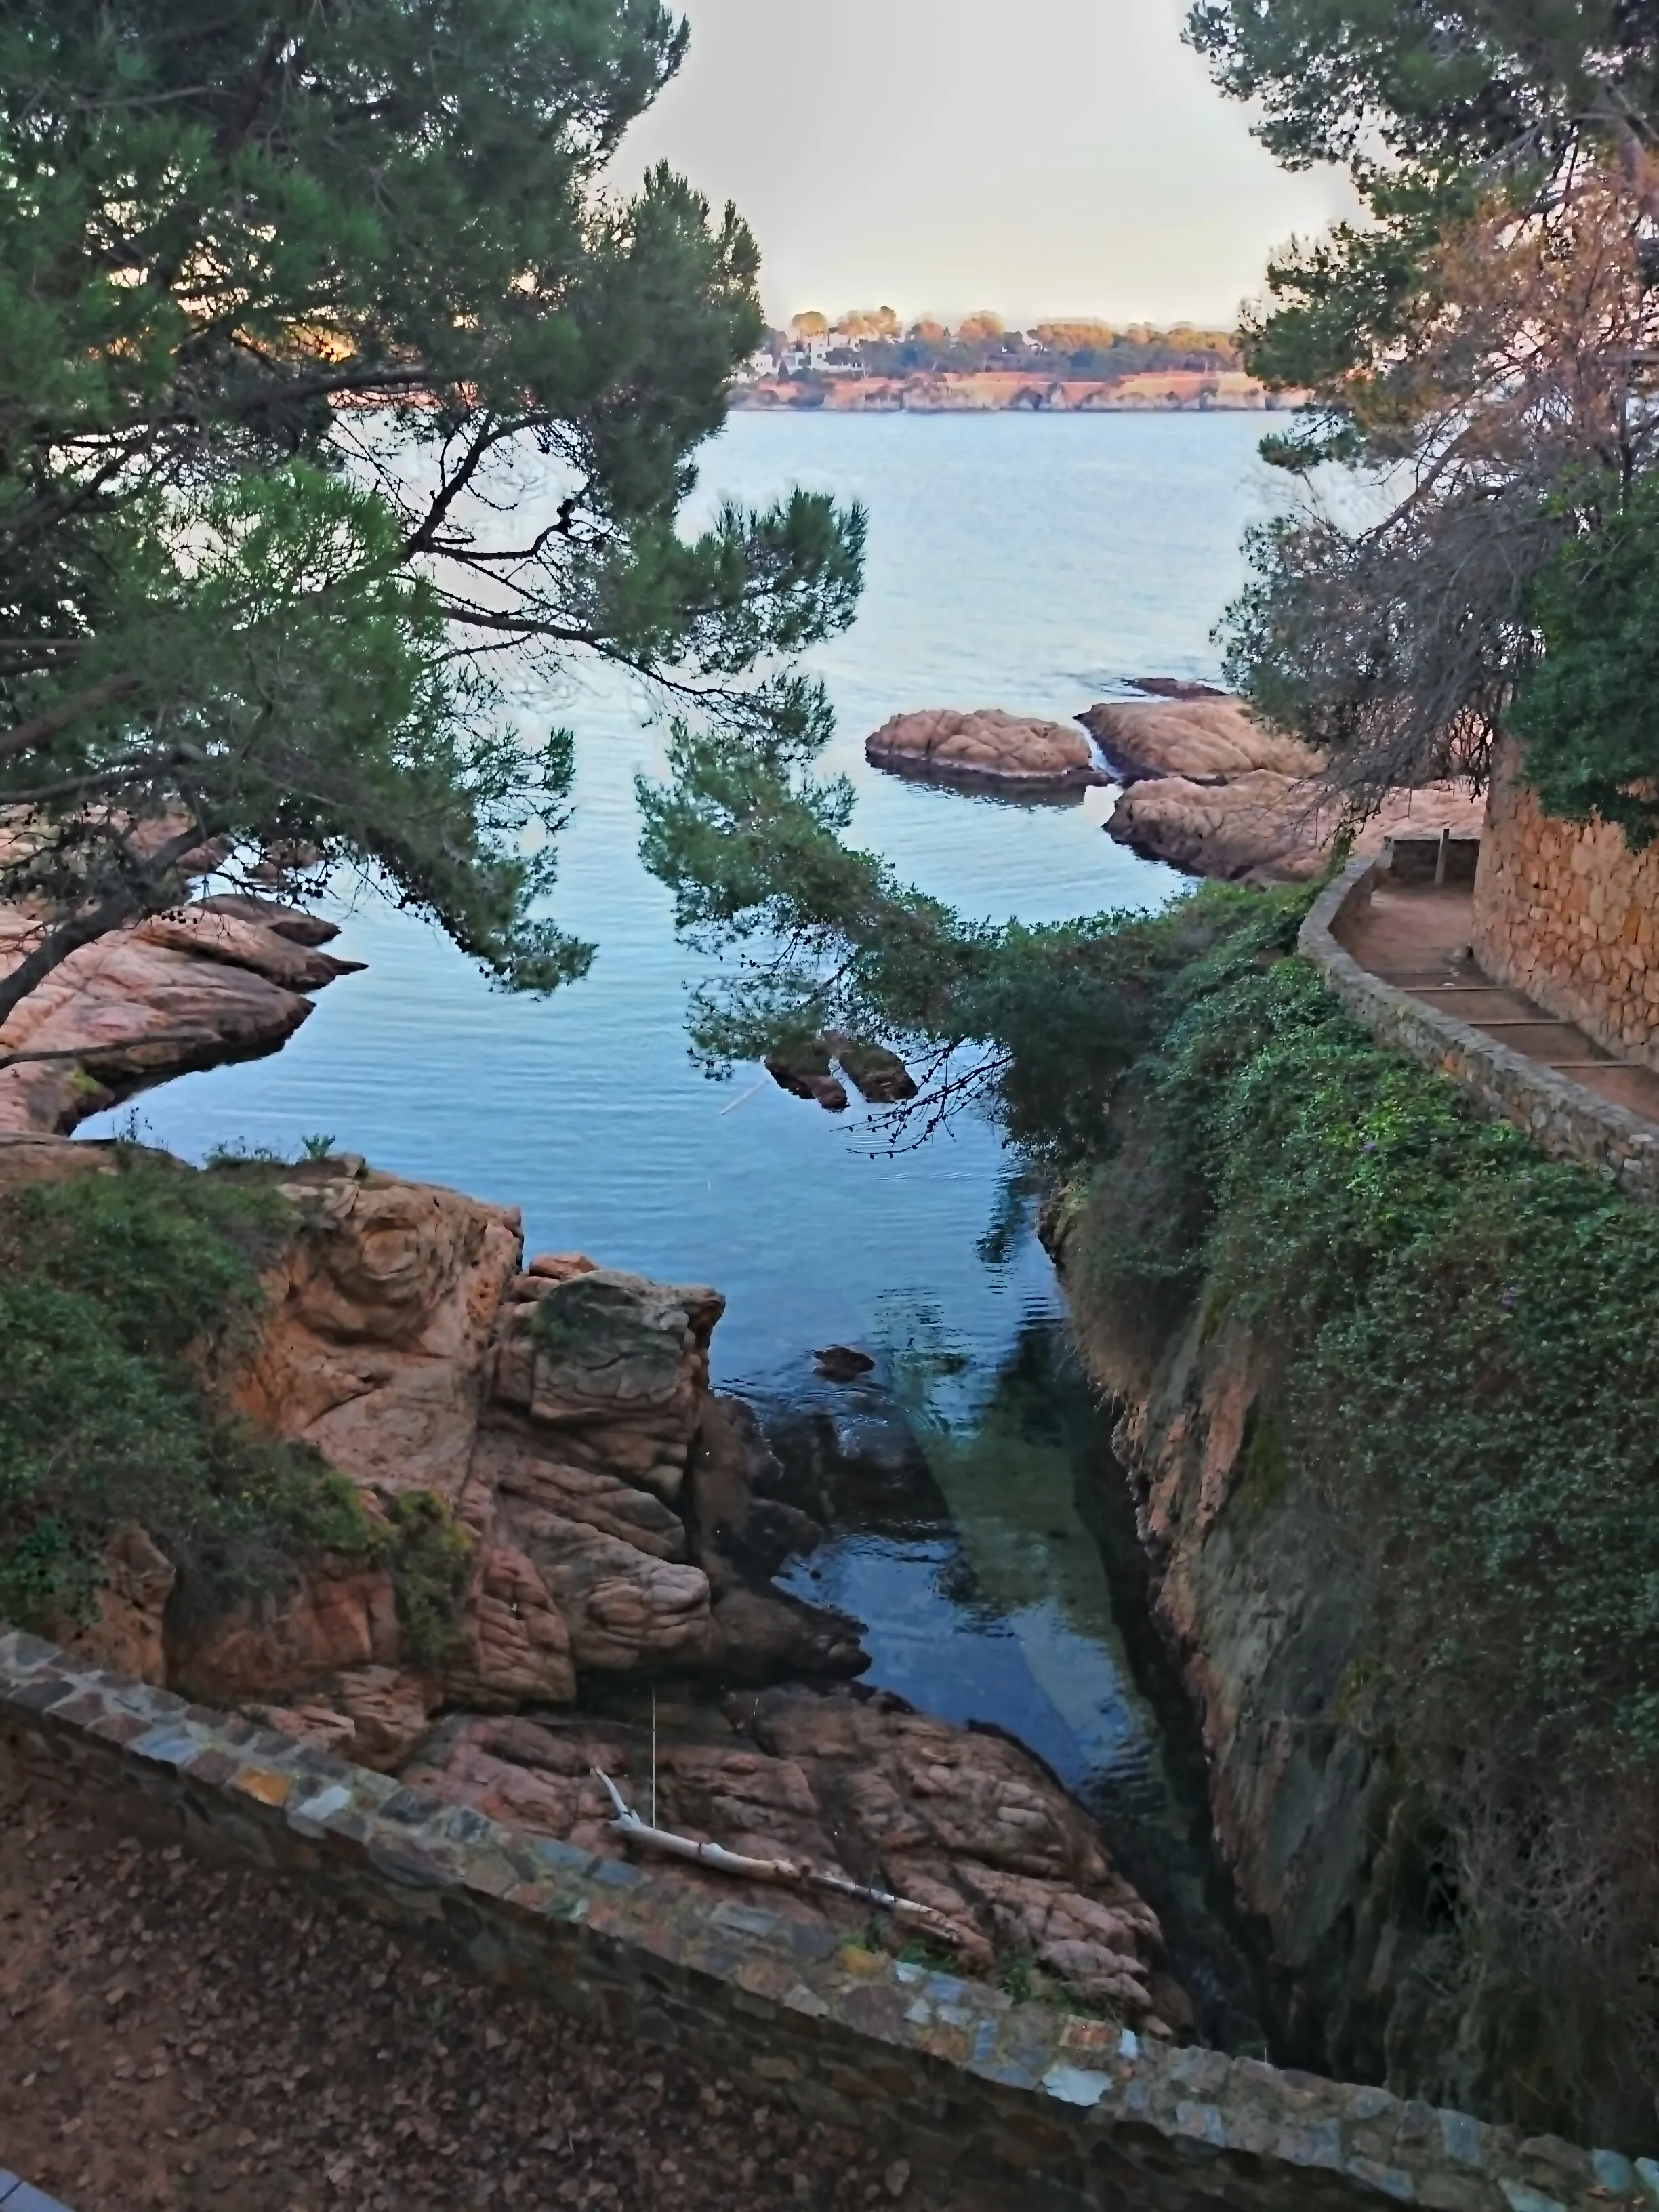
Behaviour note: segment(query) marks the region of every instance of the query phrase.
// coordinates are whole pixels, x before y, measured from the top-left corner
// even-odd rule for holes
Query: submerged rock
[[[758,1418],[769,1449],[769,1465],[757,1468],[752,1479],[756,1493],[787,1504],[828,1528],[899,1531],[950,1517],[937,1490],[924,1449],[902,1405],[888,1388],[865,1373],[842,1379],[814,1376],[786,1394],[769,1395],[757,1401]]]
[[[848,1104],[848,1090],[834,1072],[834,1062],[868,1104],[897,1104],[915,1096],[918,1089],[899,1055],[879,1045],[864,1042],[838,1032],[828,1032],[801,1043],[777,1048],[763,1063],[775,1082],[792,1095],[812,1100],[830,1111],[843,1111]]]
[[[881,1045],[861,1042],[841,1033],[830,1033],[824,1041],[845,1074],[866,1103],[881,1105],[902,1103],[915,1096],[918,1087],[899,1055]]]
[[[836,1344],[818,1350],[813,1354],[816,1370],[828,1381],[838,1382],[852,1382],[871,1373],[877,1364],[872,1356],[854,1347]]]
[[[1199,681],[1164,677],[1130,678],[1133,688],[1148,696],[1180,700],[1223,698],[1229,696],[1217,687]]]
[[[813,1101],[830,1112],[844,1111],[849,1103],[847,1091],[832,1072],[830,1048],[824,1039],[817,1038],[801,1044],[779,1049],[767,1055],[763,1065],[779,1086],[792,1095]]]

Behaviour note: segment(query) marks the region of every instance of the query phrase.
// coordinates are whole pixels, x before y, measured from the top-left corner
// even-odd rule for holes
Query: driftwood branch
[[[628,1805],[611,1777],[597,1768],[592,1770],[611,1799],[616,1816],[609,1824],[613,1830],[642,1847],[689,1861],[736,1877],[831,1893],[890,1913],[896,1921],[913,1926],[959,1950],[972,1948],[974,1938],[957,1923],[928,1905],[855,1881],[842,1873],[785,1858],[760,1858],[732,1851],[718,1844],[700,1841],[663,1830],[641,1820]]]

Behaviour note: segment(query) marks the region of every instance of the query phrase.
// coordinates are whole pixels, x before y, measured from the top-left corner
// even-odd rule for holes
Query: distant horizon
[[[1234,329],[1242,306],[1262,296],[1269,258],[1290,240],[1363,215],[1345,175],[1328,167],[1287,172],[1251,137],[1249,110],[1217,91],[1204,60],[1182,41],[1184,0],[1026,0],[1017,13],[1006,0],[846,0],[830,11],[771,0],[676,0],[691,30],[685,68],[626,138],[611,182],[624,191],[655,161],[668,160],[719,209],[729,199],[751,227],[762,252],[761,297],[775,327],[827,300],[890,304],[909,322],[930,317],[953,325],[994,300],[1012,328],[1047,319]]]
[[[992,301],[981,297],[970,307],[947,312],[927,306],[915,310],[898,307],[890,297],[878,301],[859,301],[830,311],[820,300],[807,300],[779,319],[768,313],[768,329],[787,331],[799,318],[813,313],[823,314],[833,330],[853,318],[892,312],[903,331],[929,321],[955,332],[963,323],[984,315],[994,315],[1009,333],[1027,332],[1046,325],[1097,326],[1121,333],[1139,328],[1162,333],[1189,330],[1206,334],[1231,333],[1239,317],[1206,319],[1195,313],[1170,316],[1107,314],[1096,310],[1048,309],[1022,319],[1004,313]]]

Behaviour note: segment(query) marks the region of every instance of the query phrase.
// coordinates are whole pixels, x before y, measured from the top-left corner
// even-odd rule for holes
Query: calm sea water
[[[530,1249],[584,1248],[607,1263],[721,1286],[730,1304],[715,1340],[716,1373],[726,1382],[786,1389],[819,1344],[850,1340],[874,1349],[921,1433],[945,1510],[902,1533],[847,1530],[804,1581],[871,1620],[878,1677],[957,1716],[1000,1719],[1039,1744],[1070,1778],[1144,1761],[1149,1732],[1124,1669],[1100,1562],[1072,1506],[1075,1455],[1020,1413],[1007,1376],[1029,1370],[1033,1331],[1054,1350],[1055,1285],[1028,1222],[988,1254],[981,1240],[1009,1198],[1009,1162],[992,1129],[969,1121],[913,1153],[876,1157],[859,1110],[837,1118],[786,1097],[751,1069],[712,1084],[687,1059],[683,1003],[701,964],[673,939],[668,898],[639,866],[632,779],[659,765],[662,741],[623,687],[574,684],[521,709],[573,726],[580,746],[574,820],[562,842],[560,918],[600,948],[590,977],[543,1003],[499,995],[427,927],[368,903],[346,915],[337,950],[369,965],[324,992],[299,1036],[276,1059],[182,1079],[140,1102],[146,1133],[188,1158],[228,1140],[289,1148],[317,1132],[383,1167],[523,1206]],[[863,738],[893,711],[933,705],[1003,705],[1065,719],[1139,674],[1214,675],[1209,629],[1240,576],[1239,536],[1273,496],[1249,416],[844,418],[738,416],[707,456],[700,498],[767,499],[797,482],[864,500],[872,516],[866,600],[854,630],[817,655],[840,715],[832,761],[858,785],[857,834],[927,890],[978,915],[1035,920],[1166,901],[1176,881],[1102,835],[1110,794],[1097,790],[1068,805],[1006,805],[895,781],[865,766]]]

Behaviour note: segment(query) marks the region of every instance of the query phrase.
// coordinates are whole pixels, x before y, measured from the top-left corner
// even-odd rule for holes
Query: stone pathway
[[[1558,1071],[1609,1102],[1659,1124],[1659,1073],[1621,1060],[1573,1024],[1550,1014],[1524,994],[1486,978],[1471,957],[1472,896],[1468,888],[1396,884],[1379,877],[1369,902],[1356,901],[1332,933],[1353,958],[1379,979],[1490,1036],[1515,1051]]]
[[[63,2212],[44,2191],[61,2189],[79,2212],[858,2212],[874,2204],[907,2212],[1037,2212],[1041,2189],[934,2189],[876,2136],[809,2124],[753,2085],[486,1988],[445,1955],[316,1893],[252,1870],[226,1869],[102,1826],[78,1804],[0,1778],[0,2143],[35,2185],[0,2176],[0,2212]]]

